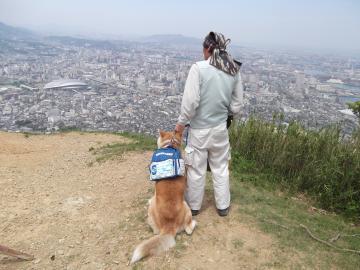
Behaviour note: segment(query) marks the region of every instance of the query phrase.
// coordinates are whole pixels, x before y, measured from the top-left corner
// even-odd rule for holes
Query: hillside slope
[[[157,269],[305,269],[309,267],[309,261],[305,252],[284,248],[273,235],[262,232],[254,221],[238,210],[241,206],[234,203],[230,215],[225,218],[218,217],[213,206],[212,190],[208,186],[203,210],[197,218],[198,226],[191,237],[183,234],[178,235],[176,248],[161,256],[146,259],[133,267],[126,265],[134,248],[138,243],[152,235],[146,223],[146,203],[153,193],[152,183],[148,182],[147,167],[151,152],[128,152],[123,158],[97,162],[92,150],[107,144],[128,142],[128,139],[113,134],[79,133],[67,133],[52,135],[32,135],[0,133],[0,187],[0,221],[0,243],[34,255],[36,260],[28,262],[22,262],[0,254],[0,269]],[[321,259],[310,267],[321,268],[325,263]],[[334,265],[330,269],[337,269]]]

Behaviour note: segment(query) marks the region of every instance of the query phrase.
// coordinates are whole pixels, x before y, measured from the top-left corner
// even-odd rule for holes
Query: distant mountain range
[[[45,38],[47,40],[71,43],[81,43],[87,40],[89,40],[101,42],[105,42],[105,39],[97,39],[90,36],[86,37],[66,36],[45,36],[24,28],[16,27],[8,25],[4,23],[0,22],[0,39],[13,40],[33,40]],[[133,39],[131,40],[136,42],[153,43],[165,44],[188,45],[194,45],[198,46],[201,44],[201,40],[197,38],[190,37],[179,35],[170,34],[168,35],[154,35]]]
[[[180,44],[187,45],[195,45],[200,46],[198,45],[202,42],[200,39],[181,35],[168,34],[166,35],[153,35],[142,38],[138,40],[142,42],[162,43]]]
[[[23,28],[10,26],[1,22],[0,23],[0,39],[14,40],[31,39],[36,39],[39,37],[38,34],[27,29]]]

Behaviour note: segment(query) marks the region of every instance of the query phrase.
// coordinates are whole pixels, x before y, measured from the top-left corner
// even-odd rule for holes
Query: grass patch
[[[355,131],[350,138],[343,137],[340,126],[330,126],[317,131],[308,131],[294,121],[288,125],[284,124],[281,118],[277,119],[270,123],[255,118],[251,118],[244,122],[235,123],[230,132],[230,138],[234,156],[238,155],[252,161],[256,164],[257,172],[261,173],[261,180],[267,174],[266,185],[271,184],[279,185],[295,192],[304,192],[318,202],[321,208],[336,212],[354,219],[360,220],[360,129]],[[250,182],[259,183],[259,174],[250,179]],[[235,161],[234,166],[239,166]]]
[[[176,240],[176,244],[173,250],[170,251],[173,253],[174,258],[179,258],[183,255],[185,250],[186,250],[187,246],[185,244],[185,232],[184,232],[181,234],[177,235]]]
[[[328,268],[335,269],[360,269],[360,255],[356,254],[338,251],[322,244],[312,239],[300,225],[302,224],[308,227],[314,235],[324,240],[329,241],[340,233],[340,238],[332,244],[342,248],[360,250],[360,228],[343,217],[330,212],[322,211],[316,208],[312,207],[311,200],[307,200],[306,197],[299,197],[294,194],[277,188],[275,177],[267,173],[259,173],[255,162],[250,162],[237,155],[232,162],[236,162],[236,166],[232,165],[232,202],[239,204],[239,211],[241,215],[242,222],[246,221],[251,222],[255,221],[261,230],[274,236],[278,239],[279,249],[300,254],[305,254],[306,258],[303,265],[306,268],[311,268],[324,269]]]
[[[157,145],[156,144],[156,139],[153,137],[148,135],[126,132],[120,133],[113,133],[131,140],[129,142],[121,143],[117,143],[107,144],[97,149],[90,149],[88,150],[97,155],[96,161],[99,162],[105,161],[114,158],[121,158],[124,153],[131,151],[147,151],[156,149]]]
[[[23,134],[25,138],[30,138],[31,136],[44,135],[44,132],[22,132],[22,134]]]
[[[243,247],[244,243],[241,239],[236,239],[232,240],[232,243],[235,249],[239,249]]]

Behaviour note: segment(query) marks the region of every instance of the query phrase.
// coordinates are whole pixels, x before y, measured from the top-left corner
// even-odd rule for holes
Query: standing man
[[[203,45],[204,60],[193,64],[189,72],[185,86],[181,108],[181,112],[174,130],[183,131],[186,124],[190,124],[187,146],[185,150],[185,161],[188,166],[187,171],[187,189],[185,195],[186,200],[192,210],[193,216],[198,214],[201,208],[205,189],[207,159],[211,168],[216,206],[219,215],[224,216],[228,215],[230,204],[230,192],[228,163],[230,159],[230,151],[229,138],[226,124],[229,114],[235,115],[239,113],[243,102],[243,87],[239,70],[241,63],[234,60],[226,51],[226,47],[230,40],[225,38],[222,33],[210,32],[205,38]]]

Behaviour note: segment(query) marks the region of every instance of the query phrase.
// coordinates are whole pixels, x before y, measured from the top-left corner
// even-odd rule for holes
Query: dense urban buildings
[[[202,60],[201,41],[197,44],[152,42],[100,41],[61,37],[51,37],[34,40],[20,39],[0,40],[0,129],[12,131],[55,131],[66,128],[77,128],[87,130],[129,131],[153,134],[159,129],[173,129],[179,113],[182,93],[189,68],[196,61]],[[310,128],[320,128],[331,123],[341,123],[343,130],[349,134],[357,126],[357,119],[347,108],[347,102],[360,100],[360,62],[359,58],[330,55],[320,55],[312,53],[299,53],[287,51],[268,51],[232,46],[231,53],[244,64],[241,70],[245,89],[245,103],[242,118],[246,119],[249,115],[254,114],[269,120],[276,114],[283,114],[285,122],[295,120]]]

